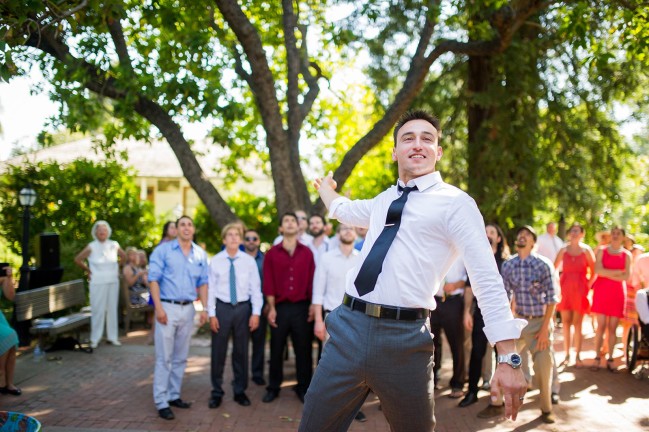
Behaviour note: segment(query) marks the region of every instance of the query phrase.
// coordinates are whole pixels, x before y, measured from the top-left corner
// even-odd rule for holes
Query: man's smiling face
[[[413,120],[406,123],[398,130],[397,141],[392,154],[392,159],[398,163],[399,178],[405,183],[412,179],[434,172],[436,162],[442,157],[442,149],[438,144],[439,133],[432,124],[424,120]]]

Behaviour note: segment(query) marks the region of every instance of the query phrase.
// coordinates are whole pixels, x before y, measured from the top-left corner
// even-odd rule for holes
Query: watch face
[[[520,355],[514,353],[510,355],[510,360],[513,366],[520,366],[522,362]]]

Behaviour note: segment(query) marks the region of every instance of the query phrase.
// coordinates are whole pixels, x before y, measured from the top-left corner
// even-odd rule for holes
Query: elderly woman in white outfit
[[[91,317],[91,346],[96,349],[102,337],[105,323],[108,343],[118,346],[122,344],[118,341],[118,310],[119,288],[119,276],[118,257],[125,263],[126,255],[117,242],[109,239],[112,231],[109,224],[101,219],[93,225],[91,233],[95,240],[88,244],[75,258],[75,263],[85,271],[88,275],[92,316]]]

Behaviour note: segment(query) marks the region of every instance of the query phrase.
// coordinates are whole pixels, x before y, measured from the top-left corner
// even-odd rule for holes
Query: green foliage
[[[259,233],[262,242],[271,244],[278,232],[277,210],[272,201],[267,197],[255,196],[246,192],[240,192],[228,198],[228,204],[247,228],[254,229]],[[206,249],[212,255],[218,253],[222,248],[221,230],[210,216],[204,205],[201,204],[197,209],[194,219],[196,228],[195,238],[197,242],[205,243]]]
[[[21,253],[22,226],[22,210],[18,202],[18,192],[28,184],[38,193],[36,203],[31,209],[29,256],[33,258],[37,234],[43,232],[54,232],[60,235],[62,265],[64,269],[64,279],[69,280],[82,276],[81,270],[73,263],[73,259],[92,239],[90,232],[93,222],[102,219],[108,221],[113,231],[111,238],[119,242],[122,247],[133,246],[150,249],[158,239],[158,232],[152,233],[155,223],[150,203],[139,201],[139,191],[134,181],[132,172],[126,170],[116,162],[111,160],[97,163],[81,159],[64,166],[53,163],[30,164],[27,160],[19,166],[9,166],[0,180],[0,235],[7,240],[11,253]]]

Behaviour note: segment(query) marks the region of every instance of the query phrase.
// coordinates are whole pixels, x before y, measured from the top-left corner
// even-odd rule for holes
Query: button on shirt
[[[315,265],[313,255],[309,248],[298,241],[292,257],[285,249],[281,243],[272,247],[265,255],[263,270],[263,293],[267,296],[274,296],[276,305],[283,302],[294,303],[311,300]]]
[[[505,290],[494,259],[492,250],[486,237],[483,219],[473,199],[457,188],[443,182],[439,171],[409,181],[407,185],[398,180],[400,186],[417,186],[418,190],[411,193],[405,206],[400,227],[383,263],[383,268],[373,291],[363,296],[363,300],[379,304],[404,307],[435,309],[434,295],[449,269],[458,257],[463,258],[485,321],[485,334],[492,343],[502,340],[518,338],[526,322],[513,318]],[[359,296],[353,282],[371,248],[383,229],[390,204],[400,196],[396,184],[373,199],[351,201],[344,197],[337,198],[331,203],[329,216],[349,225],[369,228],[361,254],[361,263],[347,275],[346,292],[355,297]]]
[[[341,304],[345,293],[345,286],[346,274],[356,266],[360,260],[360,252],[354,248],[348,257],[344,255],[340,248],[336,248],[329,251],[322,256],[316,267],[314,279],[312,304],[322,305],[325,310],[333,310]]]
[[[238,250],[233,263],[235,271],[237,302],[244,302],[250,300],[252,307],[252,315],[261,315],[263,300],[261,290],[261,283],[257,264],[254,258],[243,252]],[[210,317],[215,316],[216,299],[226,303],[231,303],[230,292],[230,262],[227,251],[222,251],[213,257],[209,265],[208,280],[209,278],[207,310]]]
[[[187,257],[183,252],[177,239],[163,243],[156,247],[150,257],[149,264],[148,278],[149,282],[157,282],[160,287],[160,298],[169,300],[182,301],[194,301],[197,297],[196,289],[208,283],[208,273],[207,256],[204,250],[192,242],[192,247]]]
[[[556,293],[560,291],[554,267],[546,257],[533,253],[523,260],[517,254],[511,259],[503,263],[502,275],[506,290],[514,295],[516,306],[516,311],[518,315],[539,317],[545,315],[545,304],[554,304],[558,301]]]

